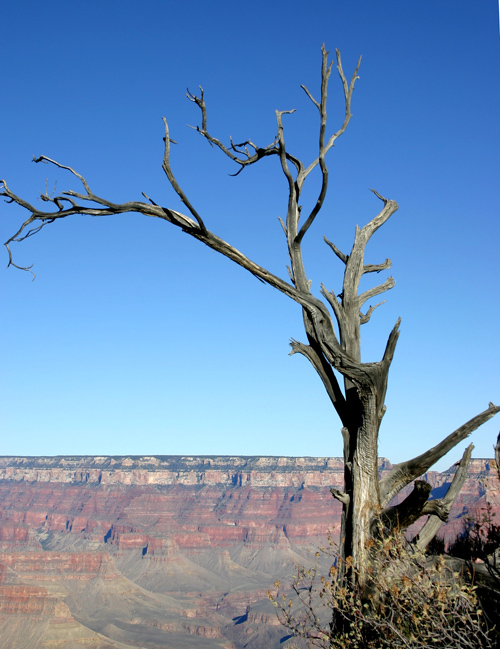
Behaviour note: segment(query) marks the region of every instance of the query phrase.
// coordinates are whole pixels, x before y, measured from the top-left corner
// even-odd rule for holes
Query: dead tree
[[[295,301],[302,309],[306,342],[291,341],[291,354],[300,353],[308,359],[318,374],[340,419],[345,461],[345,487],[343,492],[332,490],[333,495],[343,504],[341,539],[343,557],[352,556],[357,566],[357,574],[362,575],[363,558],[373,529],[373,523],[381,513],[387,524],[400,527],[404,522],[387,508],[391,499],[478,427],[497,413],[500,408],[492,404],[431,449],[415,458],[395,466],[383,480],[379,479],[377,462],[379,429],[386,409],[384,404],[390,367],[399,335],[399,319],[388,336],[385,352],[380,361],[366,363],[361,360],[361,326],[368,323],[374,311],[382,302],[366,308],[365,304],[394,286],[393,278],[389,277],[379,285],[359,293],[360,280],[365,274],[382,272],[392,267],[389,258],[378,264],[364,264],[365,248],[373,235],[398,209],[397,203],[372,190],[382,204],[381,211],[364,226],[356,228],[353,246],[348,255],[325,237],[325,242],[344,267],[342,290],[338,294],[321,284],[321,298],[311,292],[311,280],[307,277],[302,255],[302,241],[323,207],[328,185],[327,153],[346,129],[351,118],[351,102],[361,58],[349,81],[343,70],[340,53],[336,51],[336,66],[344,91],[345,113],[340,129],[327,136],[327,91],[333,64],[322,46],[321,88],[318,100],[305,86],[301,86],[319,114],[319,144],[316,158],[307,165],[287,148],[282,117],[295,111],[276,111],[277,133],[272,143],[262,147],[250,140],[237,144],[230,140],[227,145],[209,132],[207,124],[207,110],[202,87],[199,96],[187,92],[187,96],[201,111],[201,126],[195,127],[200,135],[234,162],[238,173],[268,157],[275,156],[287,181],[288,199],[286,218],[280,221],[286,240],[290,263],[287,280],[274,275],[208,229],[205,219],[192,204],[175,178],[170,161],[170,132],[165,118],[163,169],[170,184],[186,207],[186,214],[157,204],[143,193],[147,202],[135,201],[116,203],[94,194],[85,178],[70,167],[42,155],[34,161],[48,163],[71,173],[84,186],[82,191],[69,190],[56,196],[40,195],[48,206],[48,211],[40,210],[13,192],[4,181],[0,181],[0,194],[9,202],[18,204],[30,214],[19,229],[6,243],[10,265],[20,268],[12,259],[11,245],[35,234],[48,224],[73,215],[106,216],[134,212],[164,220],[228,258]],[[428,488],[402,505],[406,522],[429,513],[445,519],[451,503],[428,502]],[[300,199],[304,184],[315,169],[319,169],[321,180],[316,200],[307,212],[301,208]]]

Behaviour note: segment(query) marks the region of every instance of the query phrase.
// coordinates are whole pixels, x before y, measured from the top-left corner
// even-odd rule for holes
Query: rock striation
[[[3,649],[24,646],[34,649],[50,646],[124,649],[137,646],[269,649],[286,646],[286,631],[279,626],[264,594],[277,578],[285,580],[296,564],[308,561],[308,550],[323,543],[329,531],[339,534],[341,505],[330,496],[330,487],[342,488],[344,466],[339,458],[126,456],[120,457],[0,457],[0,633]],[[454,536],[463,524],[464,516],[489,502],[500,511],[500,493],[494,460],[472,460],[467,480],[444,531],[445,539]],[[441,473],[429,472],[425,477],[432,485],[435,498],[445,493],[456,469]],[[379,459],[380,474],[392,469],[388,459]]]

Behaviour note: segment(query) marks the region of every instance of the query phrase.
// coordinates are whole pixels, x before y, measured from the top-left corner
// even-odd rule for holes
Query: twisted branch
[[[204,97],[204,91],[200,85],[200,97],[196,96],[188,90],[186,94],[187,98],[198,106],[202,114],[202,126],[190,126],[204,137],[211,145],[218,148],[233,161],[240,165],[240,169],[235,173],[230,175],[236,176],[247,166],[254,164],[266,156],[279,154],[278,140],[277,136],[270,144],[265,147],[259,147],[250,140],[237,144],[233,142],[232,137],[230,137],[230,148],[226,147],[220,140],[209,133],[207,129],[207,109]],[[290,154],[287,154],[288,159],[293,163],[297,170],[302,166],[299,160]],[[251,147],[254,151],[252,155],[247,147]]]

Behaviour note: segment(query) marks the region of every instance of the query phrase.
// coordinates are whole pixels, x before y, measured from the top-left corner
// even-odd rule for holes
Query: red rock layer
[[[42,621],[50,619],[53,626],[77,628],[79,620],[88,617],[93,647],[118,646],[98,643],[93,632],[108,633],[120,642],[129,634],[134,640],[149,629],[152,647],[166,646],[163,639],[154,644],[155,634],[169,634],[170,641],[187,633],[192,644],[198,636],[212,647],[245,646],[245,633],[257,638],[260,625],[271,628],[278,647],[282,637],[273,612],[266,608],[265,592],[277,577],[289,575],[304,548],[323,543],[328,531],[339,532],[341,505],[331,497],[330,486],[342,486],[343,466],[337,458],[0,458],[0,621],[24,616]],[[500,511],[500,490],[495,464],[489,460],[472,460],[462,494],[453,509],[445,533],[448,539],[459,531],[465,516],[492,502],[494,511]],[[99,626],[99,606],[81,593],[90,588],[106,593],[105,604],[133,594],[131,608],[117,604],[119,619]],[[445,493],[454,471],[441,473],[431,472],[424,477],[433,485],[435,498]],[[146,612],[136,613],[150,596],[173,598],[148,605]],[[392,467],[386,460],[379,461],[382,474]]]

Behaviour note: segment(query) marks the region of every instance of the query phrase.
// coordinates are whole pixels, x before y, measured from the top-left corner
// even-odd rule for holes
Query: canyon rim
[[[276,649],[287,645],[287,632],[279,623],[265,592],[278,578],[285,582],[292,577],[296,565],[313,560],[314,550],[325,542],[328,532],[339,535],[341,504],[332,497],[329,488],[342,486],[343,464],[340,458],[282,457],[176,456],[62,457],[0,457],[0,635],[3,649],[51,647],[105,649],[201,647],[205,649]],[[447,541],[457,536],[467,515],[472,515],[488,502],[500,512],[500,488],[494,460],[474,459],[470,464],[466,483],[442,532]],[[441,497],[454,476],[455,466],[445,472],[427,472],[425,479],[432,484],[434,497]],[[379,458],[380,474],[392,469],[389,461]]]

